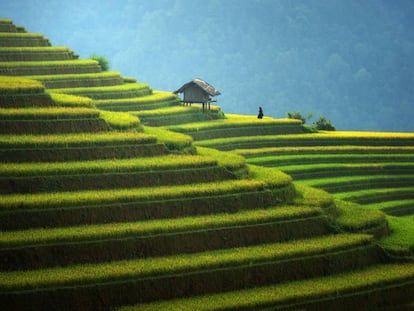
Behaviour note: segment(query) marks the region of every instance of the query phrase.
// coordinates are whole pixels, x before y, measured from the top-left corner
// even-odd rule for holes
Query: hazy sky
[[[0,0],[0,17],[12,19],[17,25],[25,26],[28,31],[42,33],[50,39],[53,45],[67,46],[84,58],[94,53],[107,57],[111,63],[111,69],[150,84],[153,88],[173,91],[189,80],[199,77],[214,85],[222,94],[217,100],[225,112],[249,114],[256,114],[259,106],[263,106],[265,115],[285,118],[287,111],[299,111],[306,115],[311,111],[316,116],[325,115],[340,129],[385,130],[414,131],[414,31],[414,1],[408,0],[151,0],[91,0],[87,1],[31,0]]]

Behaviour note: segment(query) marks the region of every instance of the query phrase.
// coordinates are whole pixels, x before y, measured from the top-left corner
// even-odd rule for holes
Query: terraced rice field
[[[388,147],[399,146],[412,146],[414,142],[414,135],[411,133],[381,133],[347,132],[322,132],[310,135],[308,134],[296,135],[278,135],[250,136],[246,136],[240,137],[230,136],[214,139],[208,139],[197,142],[197,145],[208,147],[216,148],[220,150],[253,149],[276,147],[308,147],[335,146],[341,146],[379,147],[384,146]]]
[[[113,86],[122,84],[123,80],[119,72],[100,72],[98,73],[75,74],[49,75],[42,75],[28,76],[28,78],[33,79],[39,81],[49,89],[69,88],[92,87]]]
[[[62,74],[85,73],[96,73],[100,72],[100,67],[97,61],[93,60],[83,60],[73,59],[75,60],[51,61],[33,61],[11,62],[0,62],[0,73],[3,75],[18,76],[25,75],[23,76],[38,75]]]
[[[352,193],[336,191],[333,195],[305,184],[319,183],[345,189],[346,184],[394,185],[398,199],[392,199],[397,205],[381,202],[384,211],[400,209],[406,215],[410,205],[411,175],[413,136],[409,134],[326,133],[308,134],[298,121],[230,115],[224,120],[205,121],[222,117],[219,107],[203,117],[198,106],[182,107],[173,93],[151,90],[150,86],[114,72],[103,73],[96,62],[78,59],[69,49],[52,47],[47,39],[41,35],[28,33],[8,20],[0,19],[0,73],[28,76],[44,83],[9,76],[0,78],[0,122],[19,125],[0,135],[0,302],[3,309],[92,310],[100,309],[177,310],[338,309],[407,308],[413,303],[414,269],[411,262],[413,233],[409,226],[413,216],[387,216],[377,208],[364,209],[361,205],[337,199]],[[98,120],[107,126],[99,130],[88,122],[84,132],[55,133],[49,122]],[[296,172],[312,166],[323,165],[318,177],[297,178]],[[37,120],[45,132],[33,133]],[[265,165],[280,167],[298,179]],[[224,152],[217,149],[239,149],[234,152]],[[169,126],[161,129],[150,125]],[[26,127],[17,122],[28,122]]]
[[[391,226],[391,231],[395,236],[383,242],[387,250],[397,256],[413,254],[413,244],[403,237],[410,236],[414,233],[414,227],[412,223],[414,185],[413,134],[407,133],[365,133],[357,132],[343,133],[336,133],[309,134],[308,139],[303,135],[295,137],[283,136],[278,137],[272,136],[266,137],[246,138],[230,137],[219,140],[208,140],[196,142],[197,145],[212,146],[227,150],[235,147],[235,152],[246,157],[248,163],[280,169],[292,176],[295,180],[309,186],[321,188],[330,192],[337,200],[345,200],[357,203],[370,210],[380,210],[389,215],[390,223],[399,223],[398,218],[405,228],[401,229],[395,226]],[[392,246],[388,241],[392,241],[397,244]]]
[[[0,47],[37,47],[46,46],[44,47],[50,46],[50,41],[45,37],[41,34],[33,33],[21,32],[17,32],[15,28],[15,31],[8,32],[10,31],[0,33]]]
[[[74,88],[54,89],[54,93],[61,93],[92,98],[93,99],[101,99],[131,97],[137,97],[151,94],[151,91],[148,84],[140,84],[136,83],[132,84],[129,84],[125,84],[112,86],[102,87],[88,87]]]
[[[9,61],[32,61],[55,60],[64,60],[75,59],[74,52],[69,49],[65,47],[53,47],[48,46],[44,47],[0,47],[0,62]]]
[[[349,136],[342,133],[331,133],[325,141],[325,146],[308,146],[312,140],[311,137],[307,143],[303,140],[296,146],[279,148],[271,147],[260,149],[235,150],[237,153],[246,156],[249,163],[271,167],[276,167],[308,185],[318,187],[333,193],[336,198],[364,204],[371,204],[371,208],[377,203],[385,204],[397,199],[404,205],[404,199],[408,200],[407,205],[407,214],[411,210],[409,202],[414,198],[412,188],[414,184],[414,149],[412,145],[413,134],[397,133],[358,133],[359,141],[365,141],[366,146],[343,146],[342,142],[337,143],[342,138],[347,141]],[[393,207],[390,202],[385,210],[392,210]],[[382,146],[378,146],[378,141],[382,141]],[[396,146],[399,139],[401,146]],[[399,212],[403,213],[400,208]]]
[[[151,94],[143,96],[138,97],[113,99],[103,99],[95,101],[96,106],[100,109],[104,110],[121,111],[136,111],[149,110],[156,109],[162,107],[176,106],[178,103],[177,96],[172,93],[168,92],[160,91],[153,91]]]
[[[398,295],[399,287],[383,287],[384,281],[392,278],[406,285],[406,272],[413,273],[413,265],[411,264],[403,268],[399,266],[375,266],[367,270],[321,278],[299,281],[289,284],[284,284],[225,293],[201,296],[182,300],[176,300],[122,308],[121,310],[217,310],[217,305],[220,305],[220,310],[233,310],[237,309],[250,310],[266,309],[271,308],[277,310],[297,310],[303,308],[315,310],[348,310],[350,304],[353,308],[369,310],[372,306],[372,297],[381,297],[381,305],[390,305],[388,300]],[[414,287],[410,281],[410,289]],[[354,293],[364,293],[359,295]]]
[[[225,137],[236,137],[257,136],[290,133],[303,133],[304,129],[302,128],[301,123],[296,120],[288,119],[281,119],[265,118],[260,120],[254,117],[248,116],[228,115],[226,119],[216,120],[209,122],[199,122],[173,126],[168,127],[170,130],[187,134],[192,136],[196,141],[200,140],[207,141],[220,141],[220,138]]]

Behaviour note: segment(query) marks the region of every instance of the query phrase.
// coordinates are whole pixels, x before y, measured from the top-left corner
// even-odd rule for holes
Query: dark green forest
[[[297,111],[305,115],[313,112],[315,122],[320,115],[326,116],[340,130],[414,131],[414,17],[414,2],[410,0],[291,0],[215,0],[97,1],[28,1],[19,0],[0,3],[1,16],[12,19],[18,24],[24,24],[29,31],[45,33],[54,45],[70,46],[84,59],[93,54],[103,55],[111,62],[111,69],[151,84],[154,88],[173,91],[189,80],[199,77],[214,85],[222,94],[218,99],[218,103],[226,113],[256,114],[259,106],[263,107],[265,115],[285,118],[288,111]]]

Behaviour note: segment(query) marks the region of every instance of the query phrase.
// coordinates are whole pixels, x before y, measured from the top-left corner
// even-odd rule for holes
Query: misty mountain
[[[101,1],[95,0],[85,1],[20,0],[0,3],[0,15],[26,27],[28,31],[44,33],[54,45],[69,46],[84,58],[94,53],[105,56],[111,63],[111,69],[149,83],[153,88],[173,91],[189,80],[198,77],[210,83],[222,93],[217,102],[227,113],[256,114],[261,105],[266,116],[285,117],[288,111],[298,111],[305,115],[311,112],[317,117],[324,114],[338,129],[360,130],[414,131],[414,13],[414,2],[410,0],[349,0],[209,0]]]

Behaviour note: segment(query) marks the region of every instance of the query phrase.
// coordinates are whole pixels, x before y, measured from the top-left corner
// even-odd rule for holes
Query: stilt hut
[[[184,94],[181,101],[186,105],[190,105],[193,103],[201,103],[203,111],[206,109],[210,110],[210,106],[211,102],[215,102],[217,100],[213,100],[212,97],[222,94],[212,86],[203,80],[199,79],[193,79],[193,80],[185,84],[173,93],[175,94],[182,93]]]

